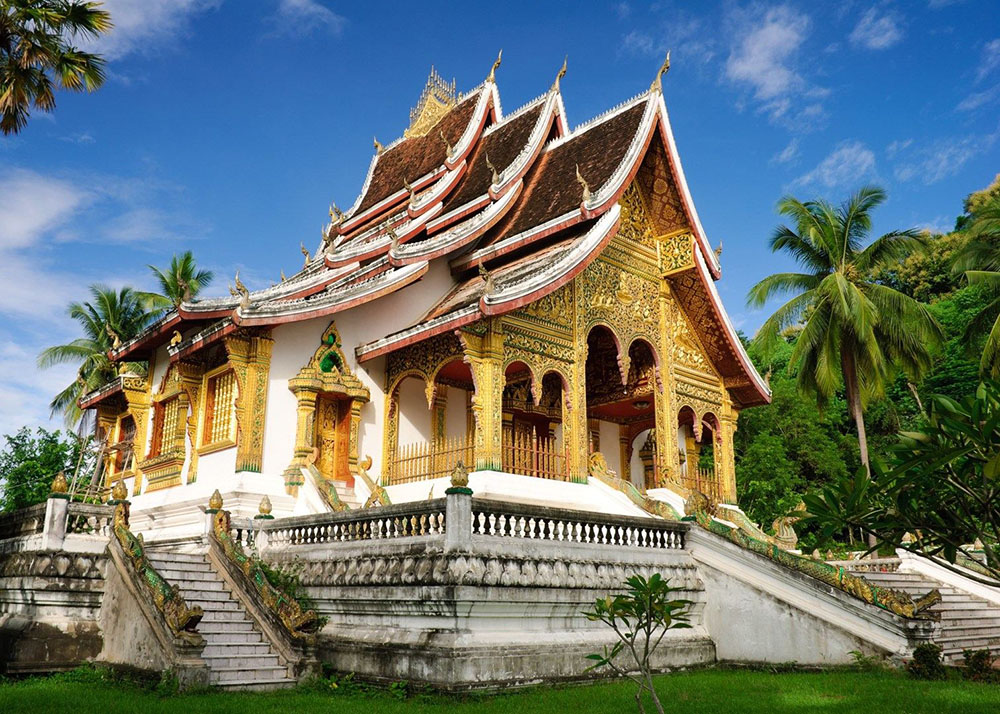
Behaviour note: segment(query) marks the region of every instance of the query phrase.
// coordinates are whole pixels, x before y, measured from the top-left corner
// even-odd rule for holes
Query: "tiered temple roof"
[[[570,131],[557,80],[546,93],[505,117],[492,71],[486,82],[459,98],[433,73],[404,137],[384,147],[378,144],[359,197],[345,214],[333,207],[323,243],[298,274],[269,289],[234,292],[233,297],[187,301],[140,336],[111,353],[113,359],[139,359],[180,331],[187,336],[167,349],[175,360],[242,326],[265,326],[327,316],[382,297],[421,279],[434,259],[448,260],[455,283],[416,325],[355,348],[361,362],[449,330],[521,307],[568,283],[588,265],[618,231],[622,193],[637,180],[659,215],[693,235],[691,267],[669,277],[676,296],[699,329],[707,353],[735,398],[745,407],[769,400],[768,388],[752,366],[726,314],[714,285],[721,271],[695,210],[677,153],[659,80],[647,91]]]

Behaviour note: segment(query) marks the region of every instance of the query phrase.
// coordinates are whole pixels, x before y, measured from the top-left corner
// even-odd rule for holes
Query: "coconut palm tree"
[[[0,0],[0,132],[6,135],[17,134],[26,124],[32,107],[47,112],[55,108],[55,87],[77,91],[93,91],[104,83],[104,60],[97,55],[82,51],[71,44],[77,37],[94,38],[109,31],[112,26],[110,13],[100,8],[100,3],[75,0]]]
[[[965,336],[970,348],[975,349],[981,335],[987,334],[980,362],[980,370],[995,377],[1000,376],[1000,196],[994,195],[988,198],[985,204],[976,209],[968,226],[969,241],[955,258],[955,269],[964,272],[970,284],[982,285],[989,301],[977,314],[968,325]]]
[[[90,285],[91,301],[70,303],[68,315],[78,322],[84,335],[68,343],[47,348],[38,357],[38,367],[46,368],[59,364],[78,364],[77,379],[54,397],[50,404],[52,413],[62,412],[68,425],[76,425],[83,415],[77,404],[79,398],[107,383],[117,375],[116,365],[108,359],[108,351],[136,335],[149,323],[150,317],[141,294],[128,287],[115,290],[103,285]],[[134,371],[144,372],[144,365],[127,365]]]
[[[887,198],[882,188],[864,187],[837,208],[823,200],[802,202],[788,195],[780,200],[777,211],[791,220],[794,227],[778,226],[770,240],[771,251],[789,253],[806,272],[773,274],[750,289],[747,303],[758,307],[778,293],[797,293],[762,325],[754,339],[766,354],[776,346],[785,327],[802,322],[789,363],[796,366],[799,388],[825,402],[843,384],[850,412],[857,428],[861,459],[867,469],[869,461],[863,413],[867,399],[880,394],[896,368],[901,367],[913,381],[930,366],[932,349],[943,340],[943,331],[923,304],[872,279],[876,270],[901,259],[923,241],[915,229],[892,231],[869,243],[871,212]]]
[[[148,266],[156,278],[160,289],[159,294],[154,294],[153,307],[168,308],[175,308],[183,302],[194,297],[212,281],[214,275],[211,270],[198,270],[191,251],[186,251],[180,255],[174,254],[168,269],[162,270],[152,265]]]

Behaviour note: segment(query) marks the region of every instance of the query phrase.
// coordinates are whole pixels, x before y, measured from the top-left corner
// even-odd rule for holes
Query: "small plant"
[[[998,677],[992,667],[995,658],[988,649],[976,650],[966,649],[962,651],[965,668],[963,673],[966,678],[973,681],[985,682],[994,680]]]
[[[289,564],[273,565],[264,560],[254,551],[253,556],[270,584],[277,589],[285,593],[298,602],[303,611],[316,610],[316,603],[308,594],[301,582],[300,576],[305,564],[297,559]],[[317,617],[318,625],[317,629],[321,630],[329,620],[326,616]]]
[[[639,688],[635,697],[640,714],[645,714],[642,698],[644,691],[649,693],[659,714],[665,714],[653,685],[651,659],[667,631],[671,629],[690,628],[688,620],[691,601],[671,597],[682,588],[674,588],[659,574],[653,574],[648,580],[638,574],[625,580],[626,592],[596,600],[594,608],[583,613],[590,621],[601,621],[613,629],[619,640],[611,648],[605,646],[603,652],[586,655],[595,662],[586,671],[607,667],[619,675],[631,679]],[[628,650],[635,665],[624,665],[615,660],[623,650]]]
[[[410,695],[410,686],[408,681],[397,681],[389,684],[388,689],[389,693],[395,698],[399,700],[406,700]]]
[[[946,678],[946,670],[941,660],[942,647],[931,643],[923,643],[914,649],[913,657],[905,666],[906,671],[914,678],[928,680],[938,680]]]
[[[852,650],[849,653],[853,659],[855,668],[860,671],[869,672],[883,671],[889,668],[889,664],[885,656],[877,654],[867,655],[858,650]]]

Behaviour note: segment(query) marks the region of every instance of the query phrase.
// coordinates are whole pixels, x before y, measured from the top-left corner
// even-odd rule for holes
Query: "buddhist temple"
[[[645,91],[592,119],[571,127],[560,90],[565,65],[540,97],[505,113],[497,83],[498,58],[482,84],[463,94],[433,70],[399,139],[375,146],[360,192],[345,212],[332,203],[318,243],[301,241],[302,270],[254,292],[234,273],[228,297],[184,300],[136,338],[113,347],[120,376],[80,402],[94,413],[103,466],[88,492],[77,494],[60,474],[47,501],[0,517],[0,672],[45,672],[93,661],[170,673],[181,686],[252,690],[288,687],[327,668],[378,682],[418,682],[445,689],[493,688],[595,677],[588,655],[619,642],[610,628],[582,613],[622,589],[625,578],[661,576],[690,604],[688,628],[667,630],[649,665],[658,671],[717,662],[840,664],[875,655],[901,660],[937,637],[952,660],[980,641],[960,623],[1000,619],[1000,594],[903,550],[894,559],[835,561],[797,551],[796,511],[762,527],[739,509],[732,440],[741,411],[769,401],[769,388],[749,360],[715,289],[723,273],[688,190],[664,99],[667,59]]]
[[[378,143],[357,197],[345,212],[332,205],[318,245],[305,247],[302,270],[268,289],[250,292],[236,275],[230,297],[185,301],[141,335],[113,350],[113,361],[149,363],[148,379],[126,374],[83,402],[97,412],[98,433],[115,445],[105,471],[106,487],[124,479],[133,503],[133,516],[202,497],[217,488],[254,506],[262,493],[271,496],[276,514],[307,513],[338,502],[363,504],[379,488],[392,503],[425,498],[435,479],[445,479],[460,462],[509,498],[569,506],[589,503],[586,489],[556,488],[520,478],[503,487],[495,476],[504,474],[574,485],[587,484],[593,453],[613,472],[639,489],[660,490],[679,504],[694,490],[720,502],[736,503],[732,441],[740,410],[769,401],[769,390],[748,359],[715,289],[722,271],[687,186],[665,103],[661,74],[643,93],[571,129],[560,90],[563,69],[544,93],[511,113],[503,110],[494,68],[482,84],[461,95],[433,70],[399,140]]]

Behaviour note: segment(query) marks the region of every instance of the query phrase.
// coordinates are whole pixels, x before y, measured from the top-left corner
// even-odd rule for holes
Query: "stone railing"
[[[71,502],[64,493],[56,493],[44,502],[9,513],[0,515],[0,552],[9,552],[34,550],[97,553],[103,552],[111,532],[114,507],[106,505]]]
[[[683,550],[686,525],[651,519],[625,517],[494,501],[483,499],[472,499],[472,535],[494,536],[600,545]]]
[[[286,547],[339,542],[391,539],[414,537],[440,536],[445,533],[446,516],[445,499],[437,499],[429,501],[408,503],[364,509],[279,519],[265,522],[260,528],[259,538],[263,547],[264,542],[270,547]]]
[[[0,515],[0,540],[22,537],[42,533],[45,525],[46,504],[45,502]]]

